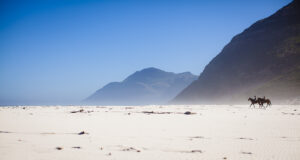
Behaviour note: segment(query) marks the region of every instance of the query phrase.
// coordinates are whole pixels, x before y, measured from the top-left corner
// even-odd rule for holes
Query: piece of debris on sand
[[[189,111],[184,112],[185,115],[188,115],[197,114]]]
[[[83,131],[82,131],[78,133],[78,135],[89,134],[87,132]]]
[[[245,137],[241,137],[237,139],[246,140],[253,140],[255,139]]]
[[[200,136],[196,136],[192,137],[189,138],[193,139],[204,139],[206,137]]]
[[[141,152],[141,151],[132,147],[128,147],[130,148],[125,148],[121,150],[123,151],[130,151]]]
[[[64,148],[60,147],[57,147],[54,149],[58,150],[62,150]]]
[[[243,154],[247,154],[251,155],[253,153],[251,152],[246,152],[242,151],[241,153]]]
[[[82,109],[81,109],[77,111],[72,111],[69,113],[73,113],[84,112],[84,110]]]
[[[5,131],[0,131],[0,133],[11,133],[13,132]]]
[[[79,146],[75,146],[71,148],[77,149],[81,149],[81,147]]]
[[[202,153],[202,150],[191,150],[191,153]]]
[[[189,151],[182,151],[180,152],[187,153],[203,153],[203,151],[201,150],[191,150]]]
[[[171,114],[173,112],[160,112],[148,111],[144,111],[141,113],[148,114]]]

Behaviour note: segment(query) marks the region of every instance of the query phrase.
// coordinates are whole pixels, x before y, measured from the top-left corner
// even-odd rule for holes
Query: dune
[[[247,105],[163,105],[161,106],[26,106],[16,107],[12,106],[0,107],[0,159],[11,160],[28,160],[41,159],[45,160],[64,159],[80,160],[85,159],[146,160],[159,160],[174,159],[178,160],[195,159],[249,159],[296,160],[300,159],[300,105],[274,105],[265,109],[251,108]]]

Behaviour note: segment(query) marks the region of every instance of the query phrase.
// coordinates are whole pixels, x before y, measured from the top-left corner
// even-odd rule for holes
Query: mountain
[[[247,98],[254,95],[261,96],[265,96],[271,99],[273,103],[287,103],[295,100],[300,99],[300,3],[298,0],[292,2],[278,11],[274,14],[264,19],[258,21],[242,32],[234,37],[223,49],[205,68],[197,80],[186,88],[172,100],[172,103],[186,103],[219,104],[225,103],[229,104],[242,103],[247,103]]]
[[[176,96],[180,91],[186,87],[193,81],[197,79],[197,77],[189,72],[187,72],[176,74],[171,72],[167,72],[154,68],[146,68],[131,75],[121,82],[113,82],[106,85],[102,88],[98,90],[84,101],[84,103],[92,104],[105,105],[137,105],[158,104],[162,104],[166,103]]]

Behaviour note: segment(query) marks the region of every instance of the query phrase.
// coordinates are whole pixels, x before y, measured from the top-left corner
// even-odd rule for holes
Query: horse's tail
[[[272,103],[271,102],[268,98],[266,101],[269,106],[271,106]]]

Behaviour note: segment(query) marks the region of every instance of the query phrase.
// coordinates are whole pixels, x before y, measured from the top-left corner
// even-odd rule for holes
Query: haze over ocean
[[[13,104],[73,104],[85,98],[99,88],[112,81],[120,81],[133,72],[148,67],[156,67],[163,70],[177,73],[187,71],[199,75],[209,61],[220,52],[223,47],[230,41],[233,36],[241,32],[259,19],[267,17],[285,5],[291,2],[291,0],[259,0],[245,1],[233,0],[223,1],[219,0],[203,1],[163,1],[125,1],[112,0],[103,1],[55,0],[33,1],[1,0],[0,5],[0,105]]]

